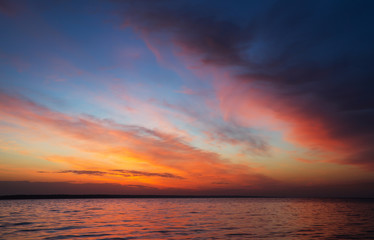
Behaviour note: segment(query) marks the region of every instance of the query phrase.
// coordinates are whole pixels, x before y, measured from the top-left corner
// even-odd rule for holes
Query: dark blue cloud
[[[374,44],[374,16],[372,12],[374,1],[291,1],[237,1],[233,2],[199,1],[138,1],[120,2],[122,13],[126,21],[137,28],[153,33],[162,33],[169,36],[195,53],[200,55],[202,62],[209,64],[237,69],[236,81],[242,81],[248,88],[254,84],[263,84],[279,99],[293,106],[293,111],[306,118],[317,119],[325,123],[329,136],[351,144],[352,148],[357,148],[355,155],[348,159],[340,159],[341,163],[364,165],[374,169],[374,96],[372,92],[374,88]]]

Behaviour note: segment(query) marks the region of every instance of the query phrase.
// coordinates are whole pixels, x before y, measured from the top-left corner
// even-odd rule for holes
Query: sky
[[[316,0],[294,1],[209,1],[173,0],[145,1],[58,1],[14,1],[0,0],[0,195],[11,194],[159,194],[335,197],[374,197],[374,28],[373,1]]]

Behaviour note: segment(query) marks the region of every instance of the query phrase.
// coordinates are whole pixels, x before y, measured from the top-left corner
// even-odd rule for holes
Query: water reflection
[[[369,201],[301,199],[76,199],[72,200],[61,199],[57,200],[28,200],[0,201],[0,237],[6,239],[69,239],[78,237],[88,239],[163,239],[167,238],[176,239],[188,239],[192,238],[203,239],[244,239],[249,238],[256,239],[260,238],[269,239],[350,239],[354,238],[365,239],[374,238],[374,203]]]

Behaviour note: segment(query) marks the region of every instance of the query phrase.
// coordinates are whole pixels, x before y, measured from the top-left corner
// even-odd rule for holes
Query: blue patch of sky
[[[37,1],[25,14],[2,22],[3,27],[1,49],[6,58],[1,63],[2,77],[0,81],[2,88],[14,89],[33,99],[57,110],[69,111],[77,113],[82,112],[94,115],[103,115],[102,110],[92,104],[91,99],[85,99],[85,92],[105,94],[113,78],[122,79],[127,82],[144,85],[145,91],[140,91],[131,94],[144,99],[156,98],[160,100],[171,101],[179,94],[174,92],[181,88],[181,81],[175,73],[158,65],[155,58],[145,45],[131,29],[119,29],[119,23],[106,22],[108,15],[104,14],[78,11],[77,9],[69,11],[57,4],[45,5],[39,5]],[[122,59],[119,52],[123,50],[139,49],[140,53],[140,59]],[[21,72],[17,71],[17,67],[6,61],[16,56],[31,66]]]

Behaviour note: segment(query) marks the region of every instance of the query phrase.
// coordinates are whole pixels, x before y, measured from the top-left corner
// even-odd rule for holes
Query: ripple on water
[[[21,229],[17,231],[24,232],[36,232],[41,231],[48,230],[50,229],[42,228],[34,228],[30,229]]]
[[[89,238],[98,237],[109,236],[112,234],[83,234],[79,235],[61,235],[50,237],[43,238],[46,239],[66,239],[83,238]]]
[[[336,206],[334,201],[310,200],[296,201],[292,199],[158,199],[132,199],[80,200],[55,200],[15,201],[0,202],[1,215],[0,226],[0,239],[118,239],[241,239],[310,239],[314,238],[323,239],[374,239],[374,202],[362,202],[336,201]]]
[[[35,224],[32,222],[17,222],[19,223],[15,223],[12,225],[17,226],[28,225]]]
[[[138,237],[116,237],[114,238],[103,238],[100,240],[124,240],[137,239],[141,239]]]
[[[3,222],[0,226],[0,228],[4,228],[12,226],[21,226],[35,224],[32,222],[17,222],[13,223],[9,222]]]
[[[82,211],[79,210],[65,210],[67,211],[63,211],[63,213],[78,213]]]
[[[86,209],[88,210],[103,210],[103,208],[98,208],[95,207],[91,208]]]
[[[238,236],[236,237],[245,236],[252,236],[255,234],[247,233],[231,233],[224,235],[228,237],[233,237]]]
[[[67,226],[65,227],[55,228],[51,230],[62,231],[67,230],[78,229],[89,228],[86,226]]]

